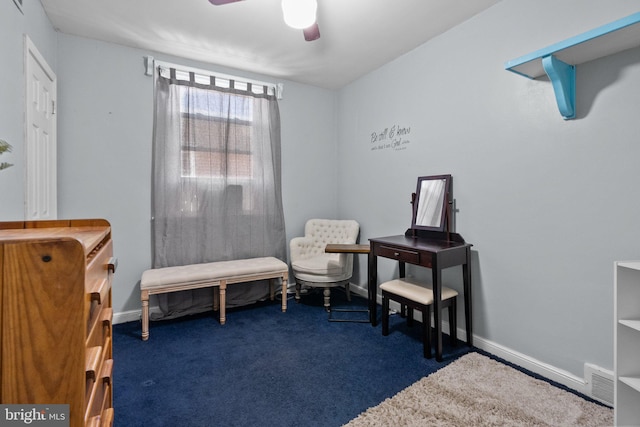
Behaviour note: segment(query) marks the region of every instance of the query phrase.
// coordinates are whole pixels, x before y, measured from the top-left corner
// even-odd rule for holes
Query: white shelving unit
[[[614,317],[615,321],[614,332],[614,369],[615,373],[614,400],[615,426],[623,426],[640,425],[640,261],[614,262]]]

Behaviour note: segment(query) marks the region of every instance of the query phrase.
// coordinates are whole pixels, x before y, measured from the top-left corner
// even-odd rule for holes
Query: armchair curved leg
[[[351,302],[350,284],[348,281],[345,285],[345,289],[347,301],[350,302]]]
[[[324,307],[327,312],[331,311],[330,310],[330,299],[331,289],[329,288],[325,288],[323,292],[324,298]]]

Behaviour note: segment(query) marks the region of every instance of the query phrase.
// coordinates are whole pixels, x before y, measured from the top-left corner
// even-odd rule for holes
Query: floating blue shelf
[[[632,48],[640,46],[640,12],[618,20],[515,59],[505,62],[505,69],[528,78],[534,79],[546,74],[552,83],[559,109],[564,119],[570,119],[575,118],[575,66],[587,62]]]

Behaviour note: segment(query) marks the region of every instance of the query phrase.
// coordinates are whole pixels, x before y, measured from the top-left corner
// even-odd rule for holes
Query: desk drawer
[[[419,252],[390,246],[380,245],[377,255],[387,258],[395,259],[399,261],[414,264],[420,264],[420,254]]]

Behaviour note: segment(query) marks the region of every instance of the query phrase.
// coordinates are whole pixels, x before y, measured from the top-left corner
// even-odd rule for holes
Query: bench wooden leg
[[[147,290],[141,291],[142,315],[141,313],[142,319],[142,340],[144,341],[148,340],[149,334],[149,294]]]
[[[272,301],[274,301],[275,297],[275,290],[274,281],[277,279],[271,278],[273,279],[269,279],[269,283],[270,299]]]
[[[221,325],[224,325],[226,321],[226,292],[227,284],[224,280],[220,282],[220,293],[219,291],[220,297],[220,321]]]
[[[288,282],[287,278],[287,274],[284,274],[281,280],[282,282],[282,312],[286,312],[287,306],[287,282]]]
[[[216,288],[218,287],[213,287],[214,292],[213,295],[213,308],[214,312],[218,311],[220,306],[219,295],[219,289]]]

